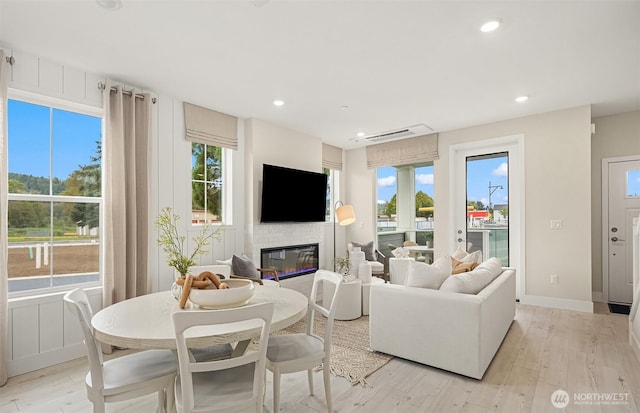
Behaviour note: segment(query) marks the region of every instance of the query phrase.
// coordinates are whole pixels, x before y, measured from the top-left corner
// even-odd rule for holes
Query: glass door
[[[518,299],[525,294],[525,277],[524,254],[526,236],[524,216],[524,135],[515,135],[507,137],[483,140],[451,146],[451,181],[452,185],[451,194],[450,246],[451,252],[460,247],[470,252],[482,251],[483,260],[493,257],[499,258],[504,266],[516,268],[516,294]]]
[[[466,156],[466,235],[466,248],[467,252],[481,251],[484,259],[495,256],[501,260],[503,266],[509,266],[509,152],[498,152],[489,154]]]

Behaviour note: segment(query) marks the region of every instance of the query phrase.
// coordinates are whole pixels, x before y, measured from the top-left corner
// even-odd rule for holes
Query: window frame
[[[34,297],[63,292],[79,287],[88,288],[101,287],[103,282],[104,255],[102,251],[104,241],[102,224],[104,215],[104,186],[102,188],[100,197],[72,196],[56,194],[17,194],[9,193],[7,184],[7,201],[24,201],[45,202],[53,204],[58,203],[85,203],[98,204],[100,220],[99,234],[100,248],[98,267],[98,281],[83,282],[18,291],[8,292],[9,299],[15,298]],[[44,106],[48,108],[61,110],[87,116],[97,117],[101,120],[100,133],[101,144],[104,145],[104,108],[87,105],[13,88],[8,88],[7,99],[35,105]],[[104,185],[104,163],[101,158],[101,181]],[[7,152],[7,163],[11,161]],[[49,155],[51,159],[52,153],[50,147]],[[12,121],[8,116],[7,123]],[[8,231],[8,225],[3,230]],[[49,278],[55,275],[49,273]]]
[[[220,203],[221,207],[220,220],[217,222],[211,222],[210,225],[215,228],[217,226],[233,225],[232,201],[233,197],[233,185],[232,181],[233,173],[233,149],[217,146],[221,151],[221,161],[222,165],[221,170],[221,196]],[[192,176],[193,170],[193,145],[198,144],[205,145],[205,155],[207,146],[212,147],[213,145],[204,144],[200,142],[190,141],[189,150],[189,178],[190,198],[189,207],[192,215],[193,213],[193,180]],[[198,228],[205,224],[202,223],[194,223],[191,216],[189,220],[191,228]]]

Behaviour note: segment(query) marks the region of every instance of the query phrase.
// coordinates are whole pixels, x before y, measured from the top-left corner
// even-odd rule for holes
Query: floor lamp
[[[355,222],[356,218],[354,210],[352,205],[346,205],[341,201],[336,201],[334,208],[335,212],[335,216],[333,232],[333,249],[334,273],[336,270],[336,222],[341,226],[346,226],[351,224]]]

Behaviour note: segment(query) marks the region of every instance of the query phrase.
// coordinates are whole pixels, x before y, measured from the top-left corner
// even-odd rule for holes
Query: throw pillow
[[[225,265],[227,265],[231,267],[232,265],[233,256],[228,259],[224,260],[216,260],[216,264]]]
[[[252,278],[260,278],[259,272],[257,270],[255,264],[251,261],[245,256],[239,257],[233,254],[232,261],[232,271],[234,275],[238,275],[247,277]]]
[[[441,284],[440,291],[453,292],[469,294],[477,294],[494,280],[502,271],[501,263],[499,259],[493,257],[479,265],[471,271],[459,274],[454,277],[449,277]]]
[[[438,289],[443,282],[451,273],[451,259],[448,257],[441,257],[432,264],[430,265],[423,262],[411,261],[408,275],[405,284],[406,286],[423,288]]]
[[[373,241],[368,242],[370,243],[365,244],[361,244],[356,242],[352,242],[353,247],[360,247],[361,249],[365,254],[365,259],[368,261],[377,261],[375,255],[375,251]]]
[[[458,274],[471,271],[472,270],[478,266],[479,264],[475,262],[465,262],[457,260],[456,259],[452,257],[451,259],[452,263],[452,274]]]
[[[457,259],[455,260],[460,260],[468,255],[468,253],[463,248],[459,247],[451,254],[451,257]]]
[[[460,261],[465,262],[469,262],[479,264],[482,262],[482,252],[480,250],[469,253],[464,257],[460,259]]]
[[[482,260],[482,252],[478,250],[471,253],[467,253],[463,248],[459,247],[451,255],[451,257],[459,261],[466,262],[473,262],[480,263]]]

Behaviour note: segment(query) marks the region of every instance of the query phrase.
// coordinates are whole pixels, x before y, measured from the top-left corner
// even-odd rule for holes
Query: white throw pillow
[[[494,280],[502,271],[501,263],[499,259],[493,257],[479,265],[471,271],[449,277],[444,281],[440,287],[440,291],[461,293],[470,294],[477,294]]]
[[[451,259],[449,256],[445,256],[438,259],[431,265],[421,262],[413,261],[411,262],[409,272],[405,284],[406,286],[423,288],[438,289],[445,279],[450,276],[452,270],[451,265]]]
[[[451,255],[451,257],[461,262],[473,262],[480,263],[482,260],[482,252],[478,250],[471,253],[467,253],[463,248],[459,247]]]
[[[451,254],[451,257],[455,258],[456,260],[461,261],[462,259],[463,258],[467,256],[468,254],[463,248],[459,247]]]
[[[459,260],[459,261],[464,262],[470,262],[481,263],[482,261],[482,252],[478,250],[468,254],[460,259]]]

